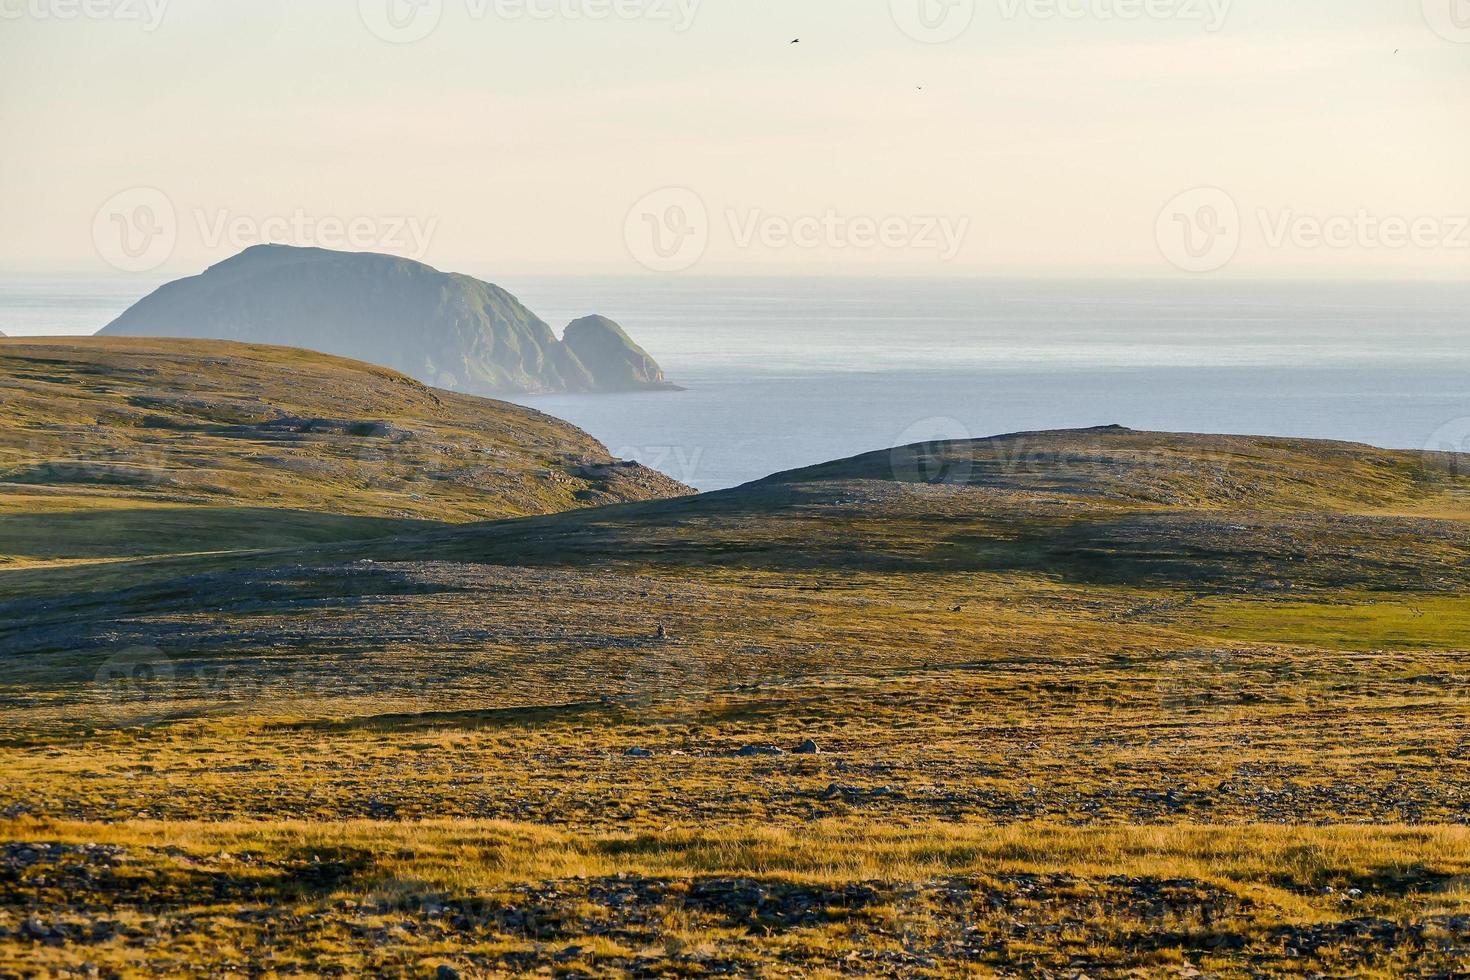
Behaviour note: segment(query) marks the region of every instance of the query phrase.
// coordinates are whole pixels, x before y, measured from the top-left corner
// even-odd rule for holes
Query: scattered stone
[[[0,847],[0,872],[17,872],[35,865],[55,865],[65,862],[79,866],[94,866],[111,867],[123,858],[125,851],[121,846],[90,843],[79,845],[71,845],[56,843],[9,842]]]
[[[769,756],[781,756],[785,754],[785,750],[773,745],[746,745],[739,750],[737,754],[742,757]]]
[[[807,886],[790,883],[763,882],[744,878],[706,878],[692,883],[685,898],[685,908],[726,915],[731,924],[756,925],[766,929],[784,929],[813,926],[822,922],[845,920],[856,911],[880,903],[884,897],[877,886],[864,882],[835,887]]]
[[[437,969],[436,974],[436,980],[460,980],[461,974],[453,967],[442,963]]]
[[[624,753],[624,756],[630,758],[649,759],[655,756],[654,751],[639,747],[628,748]]]
[[[886,785],[872,788],[868,788],[832,783],[819,797],[824,800],[842,799],[849,802],[875,799],[892,795],[895,791],[893,787]]]
[[[814,740],[808,739],[797,746],[793,751],[794,754],[811,755],[821,753],[821,749]]]

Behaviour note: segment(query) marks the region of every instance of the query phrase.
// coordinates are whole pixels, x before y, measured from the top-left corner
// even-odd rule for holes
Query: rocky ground
[[[921,458],[848,461],[736,492],[296,548],[20,568],[0,573],[0,842],[0,975],[643,975],[1457,975],[1465,964],[1469,910],[1470,498],[1455,471],[1414,456],[1272,440],[1202,440],[1105,431],[926,449]],[[901,479],[908,472],[948,474],[936,484]]]
[[[1452,911],[1464,881],[1418,867],[1358,878],[1305,861],[1267,882],[1142,873],[1072,873],[1040,869],[843,880],[801,874],[596,872],[530,880],[472,881],[488,867],[483,850],[459,851],[459,889],[386,875],[407,863],[427,860],[440,840],[430,833],[381,832],[376,842],[397,848],[389,870],[367,824],[352,843],[311,840],[311,835],[264,839],[235,824],[225,831],[153,824],[134,827],[130,845],[11,841],[0,856],[0,970],[43,959],[57,975],[115,975],[146,964],[149,972],[194,973],[206,955],[214,975],[391,975],[444,977],[532,972],[558,976],[894,976],[992,975],[1077,976],[1255,974],[1392,974],[1410,967],[1420,975],[1456,976],[1470,950],[1470,915]],[[636,864],[658,841],[642,837],[604,840],[593,848]],[[834,832],[818,825],[805,847],[832,847]],[[765,842],[768,861],[801,842]],[[508,833],[501,825],[485,827],[480,845]],[[731,841],[725,862],[739,863],[741,845]],[[460,824],[453,833],[473,839],[476,825]],[[1026,864],[1025,848],[1014,848],[1012,863]],[[543,837],[543,849],[567,846]],[[689,844],[670,839],[669,853]]]

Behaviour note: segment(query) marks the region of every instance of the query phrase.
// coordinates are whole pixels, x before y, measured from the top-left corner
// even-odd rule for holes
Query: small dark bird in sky
[[[801,40],[800,38],[796,38],[798,39],[794,39],[789,43],[793,45],[798,44],[799,44]]]

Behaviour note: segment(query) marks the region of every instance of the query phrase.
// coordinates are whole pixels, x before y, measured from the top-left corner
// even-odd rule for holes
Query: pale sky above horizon
[[[191,274],[259,240],[389,251],[475,274],[582,273],[1119,277],[1467,278],[1470,268],[1470,0],[974,0],[860,0],[415,0],[153,0],[0,0],[0,273],[129,271],[150,279]]]

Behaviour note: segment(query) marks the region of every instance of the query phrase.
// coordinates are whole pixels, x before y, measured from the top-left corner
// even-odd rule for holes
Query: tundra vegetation
[[[0,343],[0,975],[805,976],[1461,975],[1470,954],[1470,469],[1458,458],[1289,439],[1151,434],[1116,428],[1027,434],[882,451],[699,497],[653,472],[615,462],[588,436],[531,411],[432,390],[386,370],[298,351],[207,342],[116,340]]]

